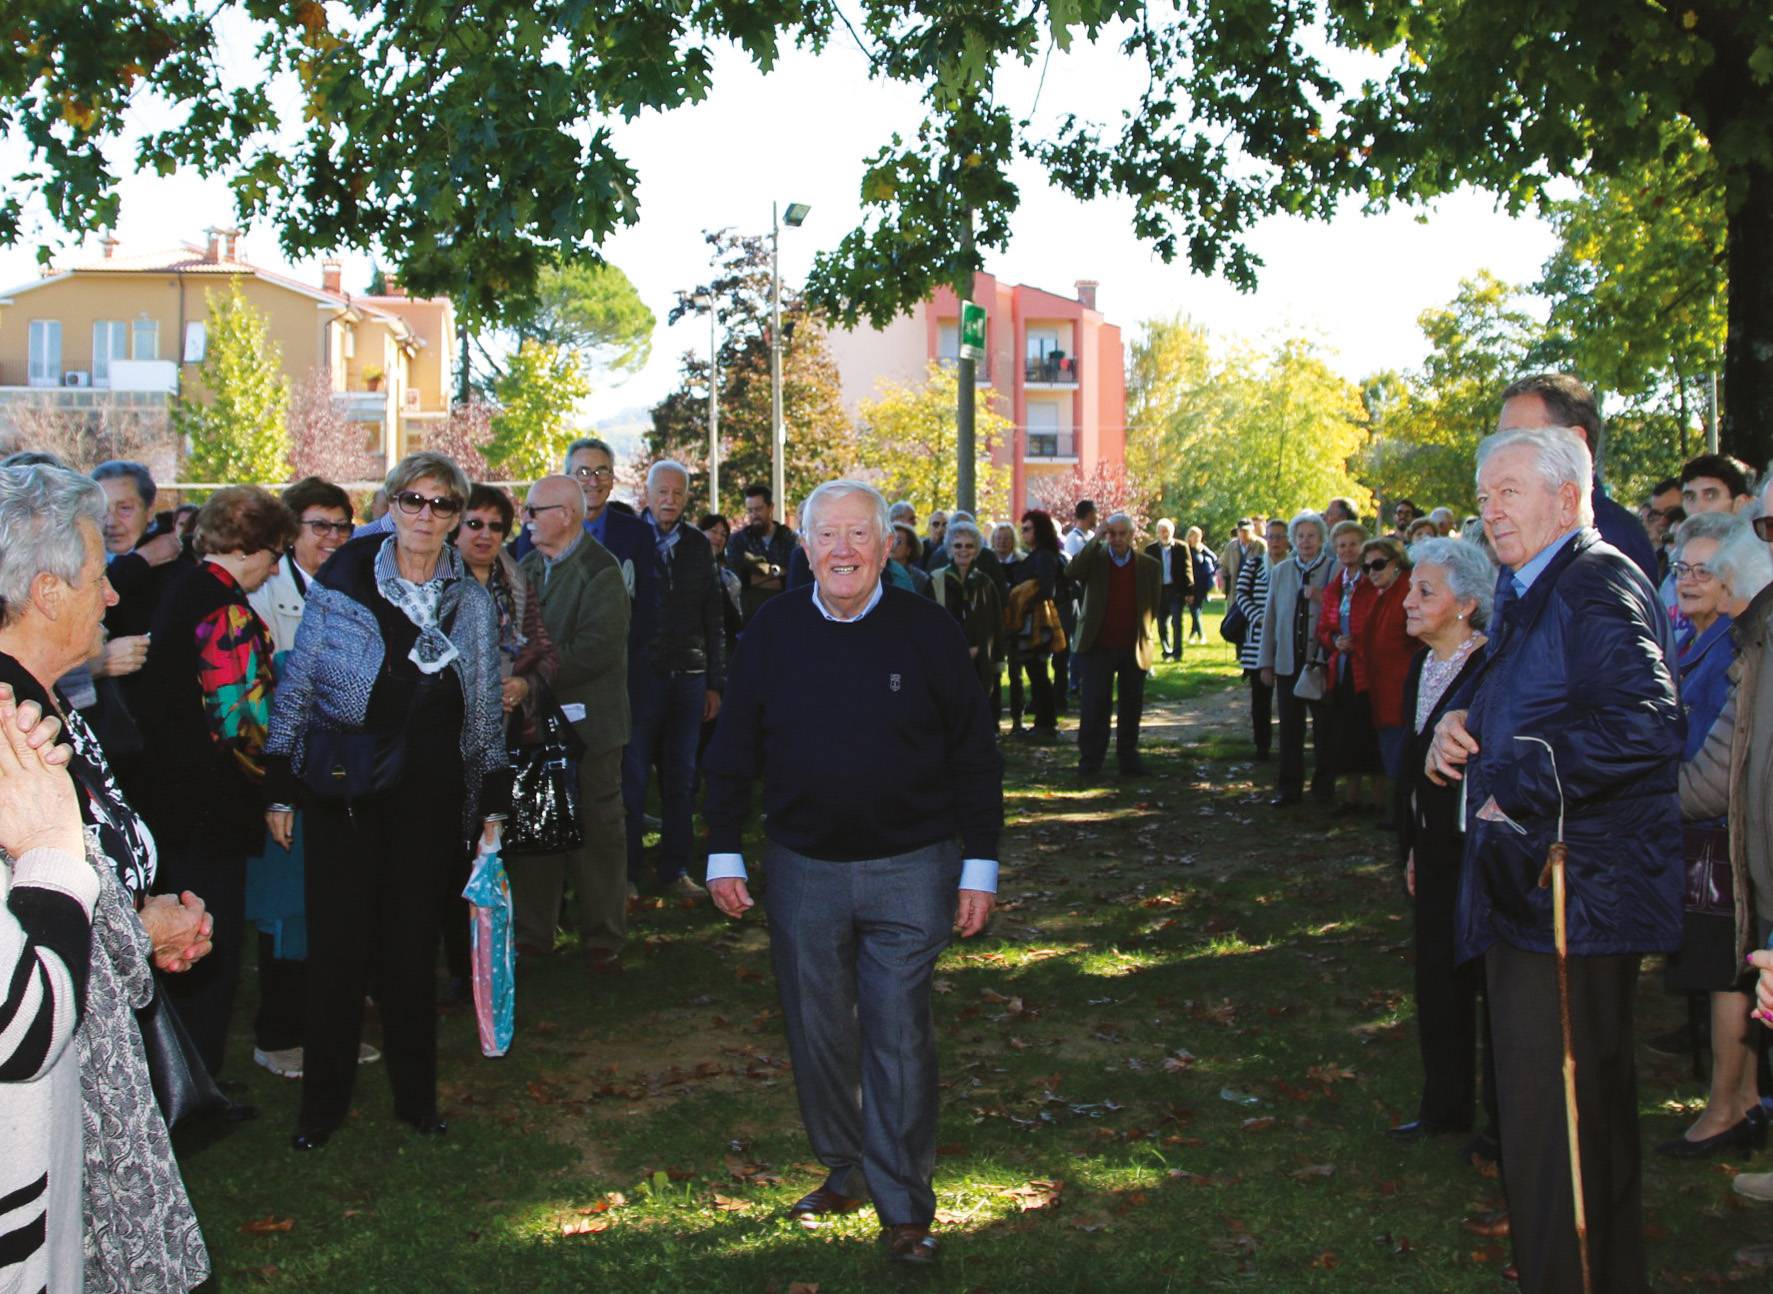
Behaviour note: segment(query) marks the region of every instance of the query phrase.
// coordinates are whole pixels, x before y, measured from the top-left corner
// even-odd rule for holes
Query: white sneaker
[[[626,885],[626,898],[628,902],[637,902],[640,896],[638,888],[636,884],[629,881]]]
[[[299,1047],[269,1051],[254,1047],[253,1058],[256,1063],[277,1076],[290,1079],[300,1079],[303,1071],[303,1049]]]
[[[361,1043],[359,1048],[358,1061],[359,1065],[375,1063],[381,1059],[382,1053],[375,1047],[367,1043]]]
[[[1773,1202],[1773,1172],[1761,1173],[1738,1173],[1732,1181],[1732,1187],[1735,1193],[1751,1199],[1767,1202]]]

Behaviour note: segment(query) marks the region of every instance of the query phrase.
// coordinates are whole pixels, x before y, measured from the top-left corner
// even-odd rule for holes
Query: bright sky
[[[1511,283],[1532,281],[1555,242],[1541,221],[1508,219],[1485,194],[1460,195],[1426,212],[1365,217],[1352,210],[1325,225],[1281,217],[1260,225],[1251,242],[1266,263],[1259,290],[1248,295],[1160,260],[1133,236],[1125,202],[1078,203],[1046,186],[1035,166],[1024,165],[1015,173],[1024,198],[1008,250],[987,253],[986,268],[1000,278],[1070,294],[1077,278],[1100,280],[1099,307],[1132,340],[1144,320],[1185,313],[1219,334],[1258,341],[1303,333],[1321,339],[1349,378],[1419,362],[1425,346],[1414,321],[1422,310],[1449,301],[1461,279],[1485,268]],[[791,51],[767,77],[730,51],[717,58],[712,95],[699,105],[617,127],[617,141],[640,171],[641,223],[609,240],[604,254],[628,273],[660,320],[649,367],[626,381],[597,391],[587,409],[597,419],[653,403],[674,386],[682,352],[706,347],[705,321],[663,325],[676,290],[697,284],[708,269],[702,230],[727,226],[767,233],[772,200],[809,202],[813,211],[803,227],[782,232],[783,277],[800,281],[817,249],[833,246],[861,217],[857,195],[864,159],[898,130],[910,133],[923,116],[915,94],[905,87],[868,80],[862,53],[845,37],[818,56]],[[119,234],[127,251],[202,240],[203,227],[230,221],[232,202],[222,182],[134,175],[125,182]],[[1067,111],[1107,122],[1119,111],[1113,90],[1126,85],[1125,64],[1114,50],[1081,48],[1053,58],[1038,100],[1043,122]],[[318,265],[286,266],[270,228],[248,229],[244,252],[250,260],[318,282]],[[1004,69],[998,93],[1019,117],[1034,106],[1040,67]],[[0,251],[0,288],[37,275],[32,247]],[[369,257],[346,256],[346,285],[360,291],[368,284]],[[0,164],[16,164],[17,149],[0,145]]]

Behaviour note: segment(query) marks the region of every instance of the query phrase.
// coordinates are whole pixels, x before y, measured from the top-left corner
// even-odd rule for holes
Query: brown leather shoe
[[[915,1224],[900,1224],[883,1228],[882,1237],[886,1247],[886,1255],[891,1261],[915,1264],[927,1264],[935,1261],[938,1251],[938,1242],[931,1234],[928,1227]]]
[[[821,1186],[809,1192],[786,1211],[791,1218],[806,1219],[853,1212],[863,1207],[866,1202],[863,1198],[845,1196]]]
[[[1478,1213],[1465,1217],[1461,1223],[1462,1229],[1471,1234],[1490,1239],[1506,1238],[1511,1234],[1509,1214],[1505,1209]]]

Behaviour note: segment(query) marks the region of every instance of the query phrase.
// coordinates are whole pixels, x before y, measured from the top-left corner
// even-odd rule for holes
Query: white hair
[[[893,526],[884,497],[870,485],[854,480],[840,479],[823,483],[814,489],[804,502],[800,515],[803,536],[809,535],[816,529],[818,512],[824,504],[854,495],[863,495],[872,502],[879,534],[884,542],[892,539]]]
[[[1682,561],[1686,545],[1694,539],[1712,539],[1718,544],[1718,549],[1708,565],[1715,576],[1726,583],[1733,597],[1750,600],[1773,580],[1773,558],[1766,544],[1760,540],[1747,520],[1733,513],[1701,513],[1688,518],[1677,528],[1675,558]]]
[[[1473,622],[1481,626],[1488,622],[1494,595],[1497,567],[1489,552],[1478,544],[1462,539],[1436,537],[1417,541],[1408,548],[1408,556],[1413,569],[1430,564],[1445,571],[1448,589],[1457,601],[1476,601]]]
[[[1593,458],[1581,431],[1568,427],[1501,430],[1485,437],[1477,447],[1475,476],[1480,478],[1487,460],[1498,451],[1527,446],[1535,451],[1535,465],[1547,488],[1554,492],[1567,483],[1577,490],[1577,519],[1580,526],[1594,525],[1592,497],[1593,481]]]
[[[655,483],[656,477],[663,472],[674,472],[679,475],[687,489],[691,479],[689,470],[681,463],[674,460],[662,459],[655,462],[649,467],[646,477],[646,488],[651,489]]]
[[[1117,512],[1109,516],[1104,524],[1104,528],[1120,523],[1125,523],[1130,529],[1133,525],[1131,517],[1124,512]]]
[[[977,544],[983,549],[985,545],[984,537],[979,527],[971,520],[951,521],[947,530],[945,547],[950,546],[956,538],[965,535],[971,535]]]
[[[890,510],[890,519],[895,522],[908,517],[915,518],[915,506],[907,500],[901,500],[892,504]]]
[[[1321,513],[1311,510],[1305,510],[1295,515],[1288,524],[1288,539],[1290,544],[1296,547],[1298,530],[1303,525],[1314,525],[1319,530],[1321,545],[1328,546],[1328,525]]]
[[[1434,523],[1438,526],[1443,524],[1451,526],[1457,519],[1451,509],[1444,506],[1433,508],[1428,514],[1426,519]]]
[[[1155,524],[1154,530],[1159,534],[1168,534],[1173,537],[1175,530],[1175,523],[1171,519],[1166,517],[1158,520]]]
[[[106,495],[95,481],[66,469],[40,465],[0,469],[0,625],[16,622],[29,604],[32,584],[39,574],[47,573],[75,586],[87,559],[87,544],[78,522],[88,520],[101,532],[107,513]]]

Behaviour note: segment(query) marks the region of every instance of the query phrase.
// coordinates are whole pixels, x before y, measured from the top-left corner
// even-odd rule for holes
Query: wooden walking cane
[[[1568,972],[1566,846],[1564,839],[1564,810],[1563,789],[1556,770],[1555,753],[1549,743],[1537,737],[1515,737],[1516,741],[1529,741],[1546,746],[1560,798],[1557,838],[1548,848],[1548,857],[1537,884],[1552,891],[1559,1009],[1562,1047],[1562,1069],[1566,1115],[1566,1126],[1573,1200],[1574,1225],[1578,1246],[1584,1294],[1594,1294],[1587,1242],[1587,1224],[1580,1148],[1575,1059],[1573,1052],[1573,1033]]]

